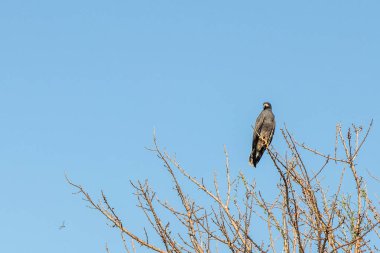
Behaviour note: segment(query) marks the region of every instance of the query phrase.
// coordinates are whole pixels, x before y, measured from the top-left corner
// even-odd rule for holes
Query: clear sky
[[[101,216],[88,208],[65,182],[64,173],[96,195],[102,188],[128,220],[130,227],[139,229],[141,215],[136,208],[129,180],[149,178],[156,190],[164,195],[170,182],[157,159],[143,147],[151,146],[154,127],[160,144],[176,155],[191,174],[207,178],[224,169],[223,144],[228,147],[233,172],[242,171],[255,178],[264,191],[269,182],[276,183],[277,178],[269,179],[272,174],[269,158],[265,155],[255,171],[248,166],[251,138],[251,126],[265,101],[271,101],[279,128],[286,124],[298,139],[327,152],[333,151],[335,123],[366,125],[374,118],[374,128],[361,158],[362,168],[371,170],[374,175],[380,176],[376,154],[378,150],[380,110],[380,2],[376,0],[360,1],[341,0],[333,1],[135,1],[101,1],[1,0],[0,5],[0,212],[0,251],[22,253],[105,252],[104,247],[106,241],[114,252],[120,252],[120,241],[117,233],[107,226]],[[281,137],[278,130],[272,144],[281,149]],[[370,187],[379,192],[380,188],[371,181]],[[65,219],[66,229],[57,229]]]

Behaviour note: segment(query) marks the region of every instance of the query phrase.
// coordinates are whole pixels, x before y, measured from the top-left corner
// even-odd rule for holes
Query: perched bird
[[[272,140],[274,134],[275,128],[275,118],[273,113],[271,104],[268,102],[263,102],[263,111],[259,115],[256,121],[253,134],[252,150],[250,155],[249,160],[250,165],[255,167],[261,158],[265,150],[270,144]]]

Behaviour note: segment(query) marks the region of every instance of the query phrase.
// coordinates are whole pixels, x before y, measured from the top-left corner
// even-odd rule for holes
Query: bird
[[[252,148],[251,153],[249,157],[249,164],[254,167],[258,164],[264,152],[271,142],[275,131],[275,117],[272,111],[272,105],[268,102],[263,102],[263,111],[259,115],[256,120],[255,126],[253,131],[253,135]]]
[[[65,221],[63,221],[62,225],[57,229],[62,230],[64,228],[66,228]]]

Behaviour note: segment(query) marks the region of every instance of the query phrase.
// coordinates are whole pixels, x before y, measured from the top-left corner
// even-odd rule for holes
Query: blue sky
[[[252,170],[247,163],[251,141],[251,126],[265,101],[271,101],[279,128],[286,124],[298,139],[327,152],[333,151],[335,123],[366,125],[374,118],[374,127],[361,159],[362,167],[379,176],[375,154],[379,137],[380,102],[378,98],[380,90],[380,21],[378,1],[118,1],[14,1],[2,0],[0,4],[0,188],[2,203],[0,207],[0,252],[104,252],[105,241],[117,253],[120,249],[120,239],[97,213],[86,208],[65,181],[64,172],[74,181],[83,184],[91,193],[98,194],[102,188],[122,211],[132,228],[139,229],[141,215],[136,208],[129,180],[149,178],[156,190],[165,194],[169,181],[155,156],[144,148],[151,145],[154,127],[160,144],[176,155],[192,175],[207,177],[224,168],[223,144],[227,146],[235,174],[240,170],[255,178],[264,191],[271,175],[269,158],[265,154],[258,169]],[[281,137],[278,130],[272,144],[281,148]],[[368,181],[375,192],[380,190],[373,181]],[[64,219],[68,228],[57,230]]]

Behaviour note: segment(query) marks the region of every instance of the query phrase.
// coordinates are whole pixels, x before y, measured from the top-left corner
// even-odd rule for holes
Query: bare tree
[[[249,180],[242,172],[237,178],[231,179],[228,153],[225,149],[226,165],[225,176],[226,186],[223,192],[215,175],[212,187],[205,184],[203,179],[198,179],[189,174],[173,157],[159,147],[154,136],[154,148],[150,149],[158,156],[171,178],[180,204],[176,206],[160,199],[147,181],[131,182],[137,198],[138,207],[145,215],[148,224],[152,229],[150,233],[145,229],[139,234],[130,230],[124,223],[109,202],[105,194],[101,191],[101,200],[95,202],[83,187],[67,179],[69,184],[76,188],[92,208],[96,209],[104,216],[120,231],[126,252],[135,252],[138,245],[156,252],[232,252],[347,252],[371,252],[378,251],[380,236],[378,231],[380,220],[378,208],[380,202],[375,202],[367,192],[366,182],[356,160],[369,134],[373,122],[363,135],[362,127],[353,126],[344,134],[341,126],[337,124],[334,155],[328,155],[296,141],[287,128],[280,130],[287,147],[282,156],[272,145],[267,149],[273,163],[273,167],[278,173],[277,195],[271,200],[265,199],[253,180]],[[187,179],[194,189],[203,192],[209,201],[209,205],[204,205],[187,194],[179,180]],[[336,189],[330,192],[330,188],[322,184],[325,173],[332,169],[341,172],[334,185]],[[309,156],[321,160],[323,165],[313,171],[314,166],[308,167],[305,157]],[[160,209],[164,209],[175,218],[176,225],[162,220]],[[345,180],[354,181],[356,188],[352,192],[344,185]],[[264,239],[257,239],[257,219],[261,219],[260,233],[265,235]],[[107,245],[106,251],[110,252]]]

